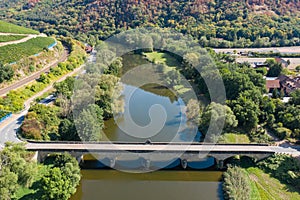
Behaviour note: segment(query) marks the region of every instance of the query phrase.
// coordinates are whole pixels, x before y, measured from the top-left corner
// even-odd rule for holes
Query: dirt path
[[[23,35],[28,37],[22,38],[23,39],[13,41],[5,42],[0,43],[0,47],[13,44],[17,44],[26,42],[31,39],[39,37],[48,37],[44,34],[42,34],[36,35],[31,34],[27,35]],[[4,34],[7,35],[17,35],[15,34]],[[1,35],[4,33],[0,34]]]
[[[45,73],[50,71],[50,68],[57,66],[58,63],[66,60],[69,54],[70,53],[66,50],[65,50],[62,55],[59,59],[47,65],[46,67],[39,71],[21,80],[6,87],[0,89],[0,96],[2,96],[6,94],[11,90],[14,90],[19,88],[39,78],[42,73]]]

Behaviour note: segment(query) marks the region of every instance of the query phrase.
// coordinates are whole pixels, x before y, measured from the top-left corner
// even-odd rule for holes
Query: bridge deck
[[[169,151],[177,152],[212,152],[210,151],[217,152],[247,152],[252,153],[250,152],[273,153],[285,153],[294,154],[299,152],[295,149],[273,146],[249,145],[197,145],[177,144],[173,145],[151,144],[148,145],[144,144],[73,144],[51,143],[28,143],[25,147],[29,150],[36,151],[152,151],[171,152]]]

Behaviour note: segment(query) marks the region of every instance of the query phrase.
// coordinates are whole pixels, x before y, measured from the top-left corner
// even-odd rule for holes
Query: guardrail
[[[237,146],[241,145],[246,146],[269,146],[269,144],[263,143],[258,143],[242,144],[244,143],[238,144],[239,143],[233,144],[228,144],[216,143],[218,144],[213,143],[195,142],[190,143],[188,142],[169,142],[171,143],[165,142],[153,142],[149,143],[145,142],[135,142],[115,141],[105,141],[99,142],[75,141],[44,141],[30,140],[26,140],[25,138],[25,141],[29,143],[42,144],[83,144],[81,145],[88,144],[118,144],[123,145],[121,144],[127,145],[125,144],[132,145],[214,145],[218,146],[218,145]]]

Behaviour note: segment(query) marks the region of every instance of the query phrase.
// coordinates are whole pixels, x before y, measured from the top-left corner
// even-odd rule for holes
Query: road
[[[236,153],[237,155],[241,154],[264,153],[273,153],[288,154],[292,155],[296,157],[300,156],[300,152],[297,149],[289,147],[254,145],[234,145],[236,144],[228,145],[224,145],[220,144],[216,145],[212,144],[199,145],[195,144],[192,145],[188,144],[152,144],[115,144],[101,143],[97,144],[91,143],[81,144],[59,143],[28,143],[25,147],[29,150],[36,151],[40,150],[41,151],[85,151],[87,150],[91,152],[114,152],[129,151],[138,152],[142,151],[147,152],[152,152],[156,151],[163,152],[201,152],[205,153],[209,152],[222,153]]]
[[[53,89],[53,84],[55,83],[52,83],[46,88],[40,92],[36,94],[26,101],[24,110],[20,113],[16,114],[13,114],[11,118],[8,119],[1,123],[0,124],[0,149],[4,146],[6,142],[22,142],[17,136],[17,131],[20,127],[30,107],[30,104],[37,98],[41,96],[50,90]],[[76,74],[81,72],[85,66],[85,64],[83,64],[83,65],[71,72],[65,75],[55,82],[60,82],[65,80],[67,77],[72,76]],[[91,55],[88,59],[89,62],[94,61],[95,61],[95,59],[96,53],[92,54]],[[49,101],[48,102],[49,98],[47,97],[45,101],[42,101],[43,104],[48,105]],[[51,99],[53,99],[52,96]]]
[[[300,53],[300,46],[293,46],[291,47],[277,47],[259,48],[228,48],[224,49],[216,48],[213,50],[218,53],[220,52],[227,53],[225,52],[229,52],[233,53],[236,49],[237,52],[271,52],[271,51],[276,53],[277,52],[284,54],[295,53]]]
[[[68,50],[65,49],[61,57],[57,60],[51,63],[47,66],[41,70],[19,81],[8,86],[4,88],[0,89],[0,96],[2,96],[8,93],[9,91],[17,89],[39,78],[41,74],[49,72],[51,68],[57,66],[58,63],[63,62],[66,60],[69,54]]]

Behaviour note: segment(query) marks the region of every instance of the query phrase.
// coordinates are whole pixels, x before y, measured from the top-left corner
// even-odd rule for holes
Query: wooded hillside
[[[229,0],[225,1],[217,0],[104,0],[58,0],[54,1],[46,0],[22,0],[18,1],[4,0],[0,9],[0,17],[10,21],[34,28],[42,32],[67,36],[75,36],[75,38],[94,44],[99,39],[104,39],[115,33],[126,29],[144,26],[156,26],[174,28],[183,33],[190,33],[199,39],[204,46],[221,47],[248,47],[300,45],[300,21],[299,17],[300,5],[300,0],[245,0],[241,1],[237,0]]]

